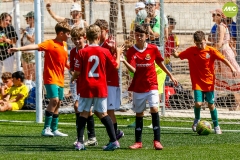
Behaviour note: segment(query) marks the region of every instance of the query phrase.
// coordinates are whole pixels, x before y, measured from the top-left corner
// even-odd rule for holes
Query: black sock
[[[142,136],[143,122],[143,117],[136,117],[136,121],[135,134],[135,141],[138,142],[142,142]]]
[[[118,131],[117,127],[117,123],[112,124],[114,125],[115,134],[117,135]]]
[[[45,110],[45,116],[48,117],[53,116],[53,112],[52,112]]]
[[[87,120],[87,127],[88,135],[88,139],[91,138],[95,137],[95,133],[94,120],[93,115],[91,116],[89,116]]]
[[[77,124],[78,129],[77,127],[78,131],[77,133],[78,135],[78,142],[83,143],[83,139],[84,131],[87,120],[86,118],[80,116],[78,120],[78,126]]]
[[[104,125],[108,134],[109,138],[110,138],[110,142],[115,142],[116,140],[116,135],[114,131],[114,127],[111,119],[109,115],[106,116],[101,119],[101,121]]]
[[[161,142],[160,141],[160,125],[159,114],[157,113],[151,113],[152,117],[152,124],[154,135],[154,140]]]
[[[78,124],[78,120],[79,120],[80,113],[75,113],[76,117],[76,125],[77,137],[78,135],[78,126],[77,128]]]

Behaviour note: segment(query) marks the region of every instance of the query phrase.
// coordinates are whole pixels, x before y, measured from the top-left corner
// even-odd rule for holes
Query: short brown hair
[[[197,42],[202,42],[202,40],[206,40],[205,37],[205,35],[203,31],[196,31],[193,35],[194,41]]]
[[[148,34],[149,32],[148,25],[150,24],[137,24],[135,27],[135,32],[143,33]]]
[[[1,78],[4,80],[11,79],[12,77],[12,73],[8,72],[4,72],[4,74],[3,72]]]
[[[88,26],[86,30],[86,34],[87,38],[89,41],[93,41],[97,39],[101,34],[101,30],[100,27],[94,24],[93,24],[89,26]]]
[[[108,29],[108,22],[106,20],[102,19],[97,19],[94,24],[98,26],[102,29]]]
[[[57,23],[55,27],[55,31],[57,35],[59,32],[65,32],[63,33],[70,32],[71,28],[67,22],[66,21],[62,21],[62,22]]]
[[[71,37],[84,37],[86,34],[86,32],[84,28],[75,27],[73,28],[72,29],[70,32]]]

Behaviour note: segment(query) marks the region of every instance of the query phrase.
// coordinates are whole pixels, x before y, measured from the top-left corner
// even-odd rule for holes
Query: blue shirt
[[[230,36],[236,38],[237,38],[237,30],[236,23],[232,21],[232,23],[228,25],[229,30],[230,29],[229,33],[230,31]],[[216,24],[212,27],[211,32],[211,33],[215,34],[216,33],[217,25]]]

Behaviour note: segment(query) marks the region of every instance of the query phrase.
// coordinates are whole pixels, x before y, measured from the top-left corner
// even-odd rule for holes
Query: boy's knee
[[[195,106],[196,108],[200,108],[201,107],[203,103],[201,102],[195,102]]]
[[[151,113],[158,113],[158,107],[151,107],[150,110]]]
[[[136,113],[136,117],[143,117],[144,115],[144,113],[142,112],[140,113]]]

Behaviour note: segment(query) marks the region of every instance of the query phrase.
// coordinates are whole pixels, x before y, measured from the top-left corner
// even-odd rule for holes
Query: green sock
[[[52,118],[52,121],[51,126],[52,132],[56,131],[58,128],[58,122],[59,118]]]
[[[201,108],[197,108],[195,105],[194,108],[195,120],[200,120],[200,112]]]
[[[45,116],[44,128],[45,130],[48,126],[49,128],[52,122],[53,117],[51,116]]]
[[[219,125],[218,122],[218,115],[216,107],[213,111],[210,111],[211,116],[214,127],[217,127]]]

